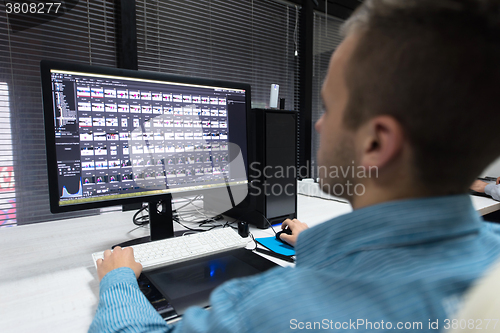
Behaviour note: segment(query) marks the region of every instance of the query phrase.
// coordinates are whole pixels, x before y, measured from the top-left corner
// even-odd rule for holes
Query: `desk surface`
[[[500,202],[494,200],[490,198],[478,196],[475,196],[471,195],[472,201],[473,204],[475,209],[481,214],[479,215],[485,215],[491,213],[495,211],[500,210]]]
[[[0,332],[74,332],[86,332],[91,322],[97,306],[98,298],[98,284],[96,271],[90,254],[99,251],[126,240],[146,236],[149,231],[143,228],[135,229],[131,222],[133,212],[115,212],[96,216],[0,229],[0,252],[2,256],[0,263]],[[351,211],[350,204],[298,195],[298,219],[312,226]],[[474,206],[482,215],[500,209],[500,203],[487,198],[473,197]],[[252,229],[253,234],[257,237],[273,236],[273,231]]]

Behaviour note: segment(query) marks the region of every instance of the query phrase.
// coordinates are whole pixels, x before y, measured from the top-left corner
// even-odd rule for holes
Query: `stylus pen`
[[[255,251],[258,252],[275,257],[276,258],[287,261],[288,262],[294,263],[296,261],[290,256],[288,256],[277,253],[269,250],[258,248],[256,248]]]

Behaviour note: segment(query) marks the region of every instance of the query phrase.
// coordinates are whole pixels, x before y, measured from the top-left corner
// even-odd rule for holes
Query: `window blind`
[[[186,76],[209,78],[237,82],[250,83],[252,87],[252,107],[261,108],[269,105],[271,84],[280,84],[279,96],[286,99],[285,109],[297,110],[298,104],[299,55],[295,52],[298,48],[298,36],[300,8],[292,4],[270,0],[239,0],[235,1],[213,0],[205,1],[163,0],[153,1],[137,0],[138,65],[140,70],[157,71]]]
[[[326,76],[330,59],[333,52],[343,40],[340,34],[340,28],[344,20],[328,15],[325,16],[325,13],[315,12],[314,17],[313,50],[313,78],[312,101],[312,124],[313,128],[312,133],[312,165],[317,166],[317,154],[319,147],[319,134],[314,130],[314,125],[321,116],[323,112],[323,106],[321,98],[321,87]],[[313,177],[317,178],[316,168],[313,168]]]
[[[7,16],[4,2],[0,3],[0,76],[0,225],[28,224],[65,218],[95,214],[97,210],[85,211],[74,213],[51,214],[49,208],[43,115],[39,62],[43,59],[116,67],[115,23],[114,14],[115,10],[113,1],[64,1],[60,9],[65,13],[53,19],[32,24],[29,14]]]

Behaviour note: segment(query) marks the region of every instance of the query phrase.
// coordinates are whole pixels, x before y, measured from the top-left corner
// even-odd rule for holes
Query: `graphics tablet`
[[[209,295],[217,287],[230,279],[248,276],[260,273],[278,265],[246,249],[238,249],[159,268],[145,272],[139,277],[139,283],[141,290],[163,318],[168,319],[182,315],[189,306],[209,307]]]

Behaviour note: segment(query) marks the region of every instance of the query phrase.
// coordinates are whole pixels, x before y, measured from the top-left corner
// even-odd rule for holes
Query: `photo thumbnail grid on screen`
[[[246,91],[241,89],[96,74],[52,69],[51,74],[52,96],[58,177],[59,204],[63,205],[190,190],[247,183],[245,165],[246,141],[241,139],[241,133],[246,133],[245,107]]]

